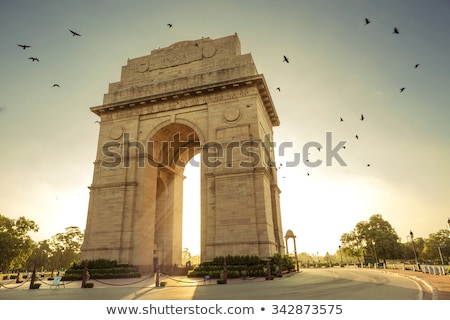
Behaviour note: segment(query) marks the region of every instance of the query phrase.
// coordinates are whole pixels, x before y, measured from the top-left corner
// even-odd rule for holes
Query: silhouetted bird
[[[340,117],[340,121],[343,122],[344,121],[342,117]]]
[[[367,164],[367,167],[370,167],[370,164]]]
[[[23,48],[25,51],[26,48],[30,48],[32,46],[26,45],[17,44],[18,46]]]
[[[285,56],[283,56],[283,62],[289,63],[289,59]]]
[[[361,116],[360,120],[363,121],[364,119],[364,115],[362,113]]]
[[[30,57],[27,59],[31,59],[30,60],[39,62],[39,59],[34,57]]]
[[[280,87],[275,88],[279,91],[281,91]]]
[[[52,88],[53,87],[60,87],[60,85],[58,84],[53,84]]]
[[[369,24],[371,21],[367,18],[365,18],[365,25]]]
[[[396,27],[395,26],[393,33],[394,34],[399,34],[399,29]]]
[[[405,87],[402,87],[400,90],[400,92],[403,92],[405,89]]]
[[[310,176],[309,172],[308,174],[307,172],[307,176]]]
[[[80,36],[82,35],[74,31],[69,29],[69,30],[72,34],[74,36]]]
[[[168,23],[167,25],[170,29],[173,25],[171,23]]]
[[[354,138],[359,139],[359,136],[357,135],[354,136],[356,137]]]
[[[421,64],[417,64],[416,63],[415,68],[418,68],[420,65]]]

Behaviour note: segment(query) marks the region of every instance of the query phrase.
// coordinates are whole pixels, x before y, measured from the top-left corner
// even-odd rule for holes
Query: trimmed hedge
[[[227,269],[227,278],[263,277],[267,276],[267,260],[263,260],[256,256],[228,256],[226,257],[216,257],[211,261],[204,262],[192,270],[188,272],[188,277],[201,277],[210,276],[211,279],[219,279],[223,277],[224,262],[226,261]],[[286,256],[275,255],[269,259],[271,266],[271,272],[281,274],[279,267],[280,263],[283,270],[289,270],[293,269],[294,263],[290,257]]]
[[[88,261],[87,264],[89,278],[94,279],[103,279],[126,278],[138,278],[142,276],[135,267],[128,265],[122,264],[118,264],[114,261],[103,259],[98,260]],[[83,263],[73,264],[69,269],[67,269],[62,279],[64,281],[82,280],[84,265]]]

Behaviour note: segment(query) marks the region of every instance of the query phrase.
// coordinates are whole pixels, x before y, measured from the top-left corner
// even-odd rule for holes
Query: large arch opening
[[[200,154],[196,154],[185,167],[184,172],[185,177],[183,188],[183,230],[182,245],[183,249],[182,256],[182,265],[191,264],[192,266],[200,264],[201,240],[201,228],[200,230],[201,222],[201,210],[200,201],[201,197],[200,180]]]
[[[158,266],[162,272],[173,272],[175,268],[191,260],[182,261],[187,257],[185,248],[195,242],[196,250],[199,254],[200,246],[200,179],[199,175],[200,163],[194,157],[199,154],[200,141],[195,130],[186,124],[172,123],[161,128],[150,137],[148,144],[148,150],[154,162],[149,170],[157,170],[157,177],[155,211],[155,232],[154,241],[155,253],[158,258]],[[196,174],[198,177],[193,177],[186,183],[187,173],[191,176]]]

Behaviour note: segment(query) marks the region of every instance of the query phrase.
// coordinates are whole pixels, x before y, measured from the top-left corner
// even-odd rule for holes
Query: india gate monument
[[[82,260],[107,259],[136,266],[142,272],[153,272],[157,264],[162,272],[170,271],[173,266],[181,264],[182,250],[182,217],[184,169],[193,156],[199,154],[200,178],[199,199],[200,203],[201,261],[212,260],[216,256],[239,255],[253,255],[266,258],[278,253],[284,255],[285,250],[280,208],[280,192],[277,183],[273,137],[273,127],[279,125],[279,119],[263,74],[259,74],[250,54],[241,54],[240,41],[236,34],[216,39],[205,38],[191,41],[182,41],[169,46],[151,51],[150,55],[131,59],[122,67],[120,81],[109,84],[108,92],[104,96],[102,105],[91,107],[91,111],[98,116],[100,125],[97,151],[92,180],[85,235],[81,256]]]

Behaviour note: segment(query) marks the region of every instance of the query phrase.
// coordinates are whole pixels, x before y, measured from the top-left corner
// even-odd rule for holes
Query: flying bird
[[[402,87],[400,90],[400,92],[403,92],[405,89],[405,87]]]
[[[356,137],[354,138],[359,139],[359,136],[357,135],[354,136]]]
[[[399,29],[396,27],[395,26],[393,33],[394,34],[399,34]]]
[[[420,65],[421,64],[417,64],[416,63],[415,68],[418,68]]]
[[[18,46],[23,48],[24,50],[31,47],[30,45],[25,45],[17,44]]]
[[[361,114],[361,116],[360,120],[363,121],[365,119],[363,114]]]
[[[367,18],[365,18],[365,25],[369,24],[371,21]]]
[[[167,25],[170,29],[173,25],[171,23],[168,23]]]
[[[344,121],[342,117],[340,117],[340,122],[343,122]]]
[[[74,36],[80,36],[82,35],[74,31],[69,29],[69,30],[72,34]]]
[[[275,88],[279,91],[281,91],[280,87]]]
[[[53,87],[60,87],[60,85],[58,84],[53,84],[52,88]]]
[[[289,60],[284,54],[283,58],[283,62],[289,63]]]
[[[370,164],[367,164],[367,167],[370,167]]]
[[[30,60],[39,62],[39,59],[34,57],[30,57],[27,59],[31,59]]]

